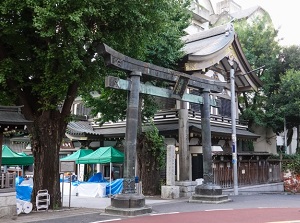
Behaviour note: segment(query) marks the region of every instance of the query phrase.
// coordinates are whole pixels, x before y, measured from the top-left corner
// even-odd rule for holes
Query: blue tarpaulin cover
[[[123,186],[123,179],[117,179],[113,181],[112,180],[111,184],[109,183],[107,184],[106,189],[106,195],[109,195],[110,193],[110,185],[111,187],[111,193],[112,195],[119,194],[122,192]]]
[[[31,196],[33,188],[33,186],[28,184],[29,185],[22,185],[23,182],[26,182],[23,177],[16,177],[16,197],[17,199],[30,202],[31,200]]]
[[[107,181],[103,176],[101,172],[99,172],[93,175],[93,176],[89,178],[87,182],[96,182],[100,183],[103,182],[107,182]]]

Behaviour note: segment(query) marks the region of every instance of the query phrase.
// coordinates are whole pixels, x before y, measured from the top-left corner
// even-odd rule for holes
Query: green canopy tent
[[[70,155],[60,159],[60,161],[75,161],[76,164],[78,164],[78,159],[90,154],[95,151],[91,149],[80,148],[80,149]],[[78,180],[80,177],[80,165],[78,165],[77,168],[77,173],[78,171],[77,176],[79,177]],[[83,170],[84,172],[84,169]]]
[[[24,157],[29,156],[27,154],[23,152],[19,152],[18,154],[22,156],[26,156]]]
[[[2,165],[12,165],[10,166],[17,165],[32,165],[34,162],[33,156],[27,156],[21,155],[11,150],[7,145],[3,145],[2,148]]]
[[[95,151],[91,150],[93,149],[86,149],[80,148],[80,149],[70,155],[60,159],[60,161],[76,161],[76,163],[78,163],[78,159],[90,154]]]
[[[82,164],[96,164],[115,163],[123,163],[124,161],[124,153],[118,150],[113,147],[101,147],[97,149],[97,150],[90,154],[83,157],[79,158],[77,163]]]
[[[24,172],[23,167],[23,166],[32,165],[34,162],[33,156],[28,156],[27,154],[23,153],[17,153],[13,151],[6,145],[2,145],[2,154],[1,165],[16,166],[22,166],[22,170],[21,174],[23,175]]]
[[[118,150],[113,147],[101,147],[97,149],[97,150],[90,154],[84,157],[78,159],[78,163],[81,164],[101,164],[110,163],[110,195],[111,193],[111,181],[112,163],[123,163],[124,161],[124,153]]]

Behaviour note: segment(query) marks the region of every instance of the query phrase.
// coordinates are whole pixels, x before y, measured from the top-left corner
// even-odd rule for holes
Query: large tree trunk
[[[36,118],[30,132],[32,137],[31,141],[31,145],[34,158],[34,181],[32,197],[32,202],[35,206],[37,191],[47,189],[50,195],[50,209],[62,207],[61,200],[60,186],[59,165],[59,153],[60,147],[62,140],[67,124],[64,120],[61,120],[61,115],[59,111],[55,110],[43,112],[40,116]]]

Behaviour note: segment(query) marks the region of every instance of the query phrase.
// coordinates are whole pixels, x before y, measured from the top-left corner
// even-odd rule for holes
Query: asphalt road
[[[86,204],[82,203],[82,207],[76,207],[63,211],[33,212],[27,215],[21,214],[16,220],[4,222],[9,223],[24,223],[28,222],[45,223],[96,223],[107,222],[132,223],[146,223],[150,222],[161,223],[202,223],[267,223],[279,222],[290,223],[300,223],[300,195],[274,194],[261,194],[259,195],[245,195],[231,196],[232,202],[221,204],[212,204],[190,203],[185,199],[171,200],[164,200],[152,198],[146,198],[146,203],[152,207],[152,213],[146,215],[134,217],[113,216],[105,214],[103,206],[108,204],[96,205],[92,202],[89,202],[89,198],[84,199]],[[79,205],[74,198],[73,203],[74,206]],[[103,198],[98,198],[98,202],[103,202]],[[105,202],[109,200],[108,198]]]

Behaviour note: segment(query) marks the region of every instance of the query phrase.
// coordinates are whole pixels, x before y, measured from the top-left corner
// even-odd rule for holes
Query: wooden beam
[[[214,81],[203,79],[184,73],[158,66],[138,60],[129,57],[116,51],[105,44],[100,44],[97,48],[97,53],[103,56],[107,66],[117,68],[121,70],[128,71],[140,71],[144,75],[146,75],[169,82],[173,83],[175,84],[179,79],[179,77],[183,77],[189,79],[188,86],[199,89],[208,88],[211,92],[220,93],[222,92],[225,85],[225,83],[218,81]]]

